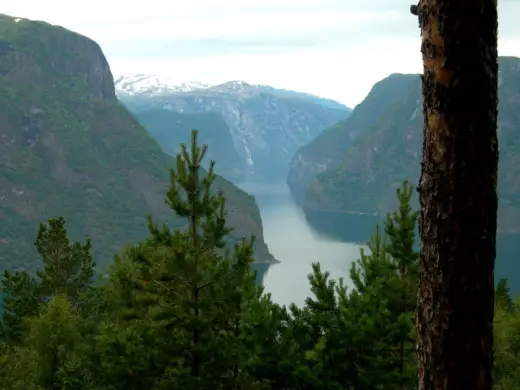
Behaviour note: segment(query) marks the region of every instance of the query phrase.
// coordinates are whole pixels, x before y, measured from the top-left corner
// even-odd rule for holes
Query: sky
[[[165,75],[179,82],[196,81],[214,84],[233,80],[237,80],[306,92],[333,99],[353,107],[365,97],[374,83],[392,73],[419,73],[422,69],[418,20],[408,11],[412,0],[145,0],[137,1],[107,0],[93,0],[78,2],[67,0],[17,0],[0,3],[0,13],[57,24],[92,38],[100,44],[110,64],[114,76],[136,73]],[[520,0],[499,0],[499,54],[520,56]]]

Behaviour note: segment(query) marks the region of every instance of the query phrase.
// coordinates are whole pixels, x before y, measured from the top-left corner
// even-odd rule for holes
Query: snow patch
[[[115,87],[117,92],[126,95],[137,95],[141,94],[154,95],[156,96],[165,94],[174,93],[188,92],[210,88],[212,85],[195,81],[179,82],[179,80],[168,76],[156,75],[136,74],[134,75],[122,75],[115,80]]]

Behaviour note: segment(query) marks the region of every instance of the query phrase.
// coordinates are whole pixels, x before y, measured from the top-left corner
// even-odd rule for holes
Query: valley
[[[262,282],[267,293],[271,293],[274,301],[280,304],[288,305],[292,302],[302,307],[310,293],[307,275],[312,273],[312,263],[320,263],[323,269],[329,271],[333,279],[344,278],[347,286],[351,287],[349,276],[350,267],[359,257],[361,247],[366,249],[364,243],[368,241],[373,229],[373,219],[369,230],[359,232],[358,225],[354,223],[346,229],[342,228],[343,237],[337,237],[318,229],[308,221],[303,211],[295,202],[285,182],[267,184],[251,183],[240,183],[239,187],[245,191],[254,195],[258,203],[264,228],[264,239],[274,257],[281,262],[274,265],[268,265],[266,270],[262,269]]]
[[[21,0],[0,5],[0,48],[0,389],[10,390],[230,390],[318,390],[429,389],[520,390],[520,164],[520,45],[510,37],[519,5],[501,2],[500,34],[497,1],[431,0],[412,7],[346,2],[154,2],[133,8],[114,3],[66,6],[55,2],[36,3]]]
[[[38,263],[36,251],[33,244],[39,224],[55,216],[63,216],[67,222],[67,228],[73,239],[92,239],[96,262],[101,269],[112,263],[114,255],[130,242],[145,238],[147,231],[147,214],[172,227],[182,228],[187,221],[172,214],[163,202],[170,176],[167,170],[175,166],[175,159],[163,152],[158,144],[129,112],[117,101],[110,66],[97,43],[71,31],[42,22],[22,20],[0,15],[0,175],[0,269],[19,269],[35,272]],[[230,246],[243,236],[256,235],[256,256],[258,262],[275,262],[263,240],[262,224],[255,199],[224,179],[217,177],[216,188],[225,192],[228,204],[228,220],[234,230],[229,239]]]
[[[306,94],[259,85],[251,85],[242,81],[231,81],[220,85],[200,87],[200,83],[192,82],[174,86],[167,84],[167,79],[161,84],[161,80],[154,77],[150,87],[150,78],[128,77],[119,77],[115,84],[118,97],[138,119],[147,115],[150,109],[163,110],[164,115],[171,111],[185,124],[196,123],[194,115],[206,114],[219,115],[216,126],[203,130],[223,139],[219,143],[228,142],[228,147],[237,151],[239,164],[235,164],[236,171],[230,172],[227,166],[216,167],[224,177],[233,180],[238,174],[243,181],[268,182],[285,180],[289,170],[289,163],[297,149],[313,139],[324,129],[349,116],[350,109],[336,102]],[[155,138],[167,152],[175,142],[175,139]],[[152,135],[157,134],[158,128],[156,122]],[[224,158],[225,165],[232,156]],[[218,123],[227,123],[227,128]],[[223,140],[231,138],[231,143]]]
[[[64,30],[39,22],[25,22],[21,31],[40,31],[39,39],[53,39],[62,35],[70,38],[60,47],[50,47],[45,54],[52,57],[74,45],[83,45],[76,63],[70,60],[55,68],[49,68],[45,79],[36,74],[23,74],[24,80],[32,80],[32,86],[17,81],[23,76],[11,70],[2,77],[0,86],[12,96],[4,105],[2,132],[4,157],[2,172],[3,190],[2,216],[12,218],[4,227],[0,257],[4,268],[33,270],[34,252],[30,244],[35,232],[35,224],[60,213],[65,216],[72,237],[92,237],[98,264],[105,266],[126,241],[141,238],[146,230],[145,215],[150,211],[173,227],[182,225],[165,214],[160,194],[166,187],[167,169],[173,165],[173,156],[180,151],[180,144],[189,140],[191,129],[198,128],[200,142],[210,145],[203,165],[207,170],[210,160],[216,160],[216,173],[227,179],[220,182],[227,195],[234,242],[242,235],[255,234],[257,238],[258,281],[265,279],[268,290],[280,285],[291,267],[305,277],[312,261],[320,261],[346,277],[351,262],[359,257],[359,246],[369,239],[377,220],[369,215],[381,215],[395,208],[395,188],[404,180],[416,181],[421,134],[420,89],[417,75],[394,74],[375,84],[365,100],[352,111],[339,103],[308,94],[241,82],[230,82],[218,85],[189,82],[174,85],[168,79],[143,75],[113,78],[107,62],[94,42]],[[510,136],[520,123],[514,107],[519,91],[520,59],[501,58],[501,136],[507,146],[502,152],[500,229],[504,234],[518,231],[516,197],[519,192],[514,185],[515,140]],[[38,60],[40,53],[21,59],[17,54],[17,45],[32,41],[14,31],[12,19],[3,16],[4,39],[12,39],[1,60],[5,70],[10,69],[19,61],[28,64]],[[50,80],[61,84],[72,83],[84,73],[87,81],[50,102],[39,97]],[[498,263],[498,276],[506,275],[511,270],[512,258],[502,254]],[[304,295],[278,294],[282,302],[293,299],[301,301],[308,291],[303,287],[292,289]],[[498,253],[508,253],[509,240],[501,239]],[[60,109],[68,122],[64,129],[60,124],[63,119],[51,116]],[[284,225],[283,231],[298,233],[294,239],[277,231]],[[284,263],[272,268],[262,265],[277,261]],[[90,67],[105,69],[98,77]],[[342,221],[337,226],[329,221],[331,216]],[[307,242],[311,246],[302,252],[301,242]],[[520,289],[520,282],[511,282],[515,290]],[[282,184],[287,180],[291,196]],[[69,194],[64,199],[54,193]],[[28,183],[29,171],[35,178]],[[14,246],[13,236],[21,238]],[[86,218],[81,209],[90,210]],[[268,195],[275,187],[278,194]],[[268,246],[276,248],[273,255]]]
[[[324,131],[315,139],[297,151],[292,161],[288,181],[293,193],[303,207],[314,212],[323,211],[328,212],[374,214],[384,215],[396,208],[395,191],[404,179],[416,186],[419,180],[423,124],[421,86],[418,75],[392,74],[374,85],[367,97],[355,108],[349,118]],[[516,134],[520,126],[518,106],[520,91],[520,59],[515,57],[499,57],[499,79],[498,134],[500,146],[499,174],[498,181],[499,205],[498,230],[504,233],[520,233],[519,174],[517,161],[519,154],[519,140]],[[414,193],[413,204],[418,208],[417,193]]]

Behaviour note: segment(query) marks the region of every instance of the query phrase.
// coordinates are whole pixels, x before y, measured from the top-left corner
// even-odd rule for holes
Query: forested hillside
[[[405,182],[396,194],[401,208],[388,217],[383,227],[376,226],[369,247],[369,253],[361,252],[359,261],[352,266],[350,273],[354,288],[348,291],[342,280],[331,280],[327,272],[316,263],[309,278],[313,293],[303,308],[278,306],[255,284],[250,265],[253,260],[251,242],[245,238],[231,253],[222,255],[218,249],[227,232],[223,197],[209,194],[215,176],[190,168],[200,163],[203,152],[200,148],[185,148],[178,160],[167,195],[169,207],[189,224],[188,231],[161,229],[151,220],[147,239],[134,244],[119,256],[111,268],[108,280],[92,285],[93,267],[90,242],[69,242],[63,218],[54,219],[40,226],[35,245],[41,257],[42,270],[35,278],[24,271],[4,274],[2,287],[7,296],[1,325],[0,383],[5,390],[34,389],[314,389],[413,389],[417,380],[414,328],[419,255],[414,249],[417,214],[410,206],[412,188]],[[494,389],[518,389],[520,356],[516,341],[520,335],[520,301],[513,303],[508,292],[507,281],[501,280],[496,293]]]
[[[326,131],[319,137],[298,151],[294,158],[288,180],[292,190],[304,206],[310,209],[354,213],[384,214],[396,207],[394,193],[404,179],[417,186],[419,179],[423,121],[421,89],[419,75],[392,75],[375,85],[364,101],[356,107],[349,118]],[[520,95],[520,57],[499,57],[499,127],[498,132],[500,148],[499,177],[499,230],[507,232],[520,232],[520,206],[518,202],[520,191],[518,160],[520,147],[518,132],[520,125],[519,99]],[[347,142],[338,142],[339,138]]]
[[[93,253],[99,265],[106,265],[127,242],[142,239],[146,234],[146,215],[151,214],[163,221],[167,214],[163,199],[168,183],[168,169],[174,165],[174,159],[166,154],[147,132],[116,99],[112,74],[101,49],[94,41],[60,27],[40,22],[0,15],[0,156],[0,269],[24,269],[34,272],[37,268],[37,254],[33,246],[37,224],[60,214],[66,218],[71,238],[90,237],[93,241]],[[230,243],[252,233],[257,236],[256,253],[258,261],[273,261],[263,240],[262,225],[258,208],[253,198],[222,178],[217,178],[215,186],[227,194],[230,225],[235,228]],[[169,225],[179,227],[185,223],[176,218],[168,218]]]

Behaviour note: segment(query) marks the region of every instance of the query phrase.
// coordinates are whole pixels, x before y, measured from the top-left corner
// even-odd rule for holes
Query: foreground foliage
[[[411,209],[412,188],[405,182],[397,192],[400,208],[388,216],[383,228],[377,226],[366,251],[351,268],[352,287],[348,290],[343,280],[332,280],[317,262],[309,276],[312,293],[303,307],[277,305],[257,285],[251,268],[254,238],[239,241],[232,252],[224,248],[228,233],[224,196],[210,191],[214,180],[213,163],[205,176],[201,177],[199,167],[207,148],[197,146],[197,135],[194,131],[191,148],[184,145],[171,172],[171,185],[166,197],[166,204],[187,223],[184,229],[172,230],[149,219],[149,237],[129,247],[116,258],[106,279],[94,283],[90,242],[70,243],[63,218],[56,218],[41,226],[35,244],[42,258],[41,271],[34,276],[22,271],[3,274],[2,287],[5,296],[1,330],[0,387],[7,390],[32,389],[97,389],[290,389],[298,390],[339,389],[416,389],[415,337],[414,329],[418,267],[418,253],[414,245],[417,213]],[[496,389],[520,389],[520,301],[511,301],[506,280],[501,280],[497,289],[495,375]]]

